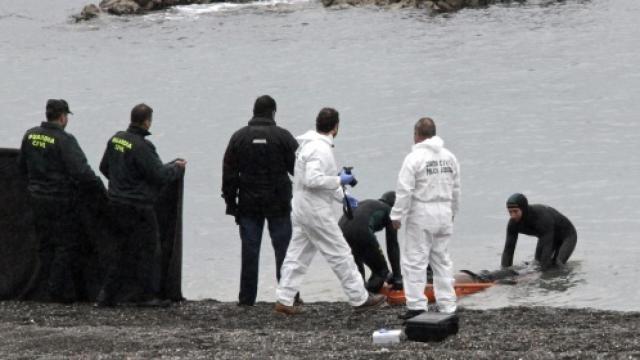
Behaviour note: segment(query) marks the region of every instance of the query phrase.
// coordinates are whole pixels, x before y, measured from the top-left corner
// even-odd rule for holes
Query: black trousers
[[[266,218],[273,248],[274,248],[276,264],[276,277],[279,282],[280,276],[280,270],[286,254],[292,235],[292,225],[290,215],[279,217],[249,216],[239,216],[238,220],[240,235],[242,243],[242,262],[239,297],[239,303],[243,305],[254,305],[257,295],[259,264],[259,256],[265,220]]]
[[[85,286],[80,265],[81,258],[78,225],[75,219],[75,211],[72,200],[66,199],[57,199],[32,196],[31,203],[34,216],[35,230],[38,242],[38,254],[40,265],[38,276],[41,281],[46,281],[46,287],[50,300],[68,302],[83,299],[85,292]]]
[[[99,301],[113,301],[121,297],[120,291],[125,284],[130,284],[140,291],[134,298],[128,300],[139,301],[145,301],[159,296],[160,282],[160,250],[159,227],[155,211],[152,206],[139,206],[113,201],[109,201],[109,209],[114,243],[112,249],[107,272]]]
[[[352,249],[355,262],[364,280],[365,278],[364,264],[371,270],[371,275],[365,285],[368,290],[375,293],[382,287],[390,272],[383,252],[374,234],[369,233],[365,235],[361,235],[358,239],[346,239]]]

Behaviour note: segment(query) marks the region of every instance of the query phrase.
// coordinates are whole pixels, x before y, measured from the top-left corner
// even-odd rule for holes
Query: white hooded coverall
[[[398,177],[396,192],[396,201],[390,215],[391,220],[403,220],[405,235],[402,260],[403,282],[408,310],[427,310],[427,300],[424,292],[427,281],[427,267],[430,263],[433,272],[434,291],[439,310],[445,312],[454,312],[456,308],[456,297],[454,288],[453,265],[448,252],[448,245],[453,229],[453,218],[458,212],[460,193],[459,165],[455,156],[443,146],[443,140],[438,135],[416,144],[412,148],[412,152],[406,156]]]
[[[363,280],[354,261],[351,251],[338,225],[338,218],[333,206],[336,201],[342,202],[344,197],[333,152],[333,138],[310,130],[297,138],[300,144],[296,157],[293,186],[292,213],[293,234],[281,270],[281,277],[276,293],[277,301],[284,305],[292,306],[296,294],[299,290],[304,275],[317,251],[322,254],[340,281],[351,306],[360,306],[369,298]]]

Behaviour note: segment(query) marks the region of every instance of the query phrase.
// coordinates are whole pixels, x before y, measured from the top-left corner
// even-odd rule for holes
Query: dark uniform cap
[[[63,114],[61,113],[70,114],[74,114],[70,111],[68,103],[63,99],[50,99],[47,101],[46,108],[46,113]]]

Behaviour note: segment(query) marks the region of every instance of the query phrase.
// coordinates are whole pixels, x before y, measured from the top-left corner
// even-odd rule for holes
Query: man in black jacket
[[[239,298],[238,304],[252,306],[256,301],[260,245],[265,221],[267,220],[276,259],[276,278],[280,280],[280,270],[292,235],[291,210],[292,187],[289,175],[293,175],[297,142],[290,132],[276,125],[274,118],[277,103],[269,95],[263,95],[255,101],[252,118],[247,125],[234,133],[230,140],[224,156],[222,193],[227,206],[226,213],[235,217],[239,228],[242,245],[242,265]]]
[[[68,121],[68,114],[72,114],[66,101],[61,99],[49,99],[46,106],[47,121],[27,131],[22,140],[19,166],[22,173],[26,176],[34,214],[35,228],[39,246],[40,276],[47,277],[48,293],[50,300],[62,302],[71,302],[83,296],[84,290],[79,263],[80,243],[77,216],[75,212],[76,202],[82,191],[91,189],[104,191],[104,186],[88,164],[85,156],[74,136],[65,131]]]
[[[568,218],[552,207],[537,204],[529,205],[527,198],[523,194],[515,193],[507,201],[507,206],[510,218],[507,228],[506,240],[501,263],[502,267],[508,267],[512,266],[515,247],[519,233],[539,237],[535,253],[535,260],[541,265],[542,271],[557,265],[565,264],[571,255],[577,243],[577,233],[575,228]]]
[[[371,275],[366,284],[367,291],[378,293],[386,281],[392,284],[395,289],[402,290],[402,279],[400,267],[400,256],[397,232],[393,227],[389,215],[395,201],[395,192],[389,191],[382,195],[381,200],[365,200],[358,203],[358,207],[353,210],[353,218],[343,215],[339,221],[339,225],[347,242],[351,248],[357,267],[365,279],[364,264],[371,270]],[[377,239],[375,233],[385,229],[387,252],[393,273],[391,275],[388,265]]]
[[[143,293],[139,299],[133,299],[141,306],[161,306],[167,304],[158,299],[160,287],[159,280],[160,272],[160,247],[158,221],[153,205],[164,186],[182,176],[186,164],[185,160],[179,159],[167,164],[162,163],[153,144],[147,138],[152,121],[152,109],[143,103],[134,107],[131,112],[131,122],[127,130],[119,132],[109,139],[99,169],[109,180],[109,187],[108,191],[110,212],[114,227],[117,249],[106,276],[104,285],[98,297],[97,306],[113,306],[125,272],[137,269],[135,277]],[[135,259],[131,266],[127,266],[130,259]]]

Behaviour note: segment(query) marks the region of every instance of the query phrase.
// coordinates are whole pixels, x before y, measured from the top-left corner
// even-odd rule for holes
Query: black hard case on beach
[[[450,335],[457,334],[459,327],[457,314],[445,314],[430,312],[425,312],[406,321],[405,326],[405,334],[409,340],[425,342],[434,341],[441,341]]]

